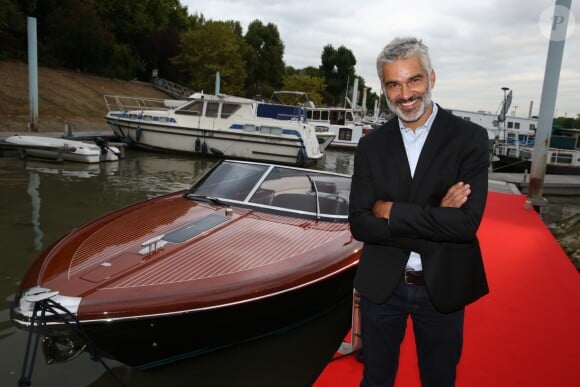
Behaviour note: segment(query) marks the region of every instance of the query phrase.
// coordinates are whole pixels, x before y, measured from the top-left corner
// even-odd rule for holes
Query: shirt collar
[[[432,102],[433,106],[433,109],[431,114],[426,122],[421,126],[416,129],[416,130],[427,129],[427,131],[430,129],[436,116],[438,111],[438,107],[437,104]],[[405,126],[403,121],[399,118],[398,117],[399,126],[402,131],[406,131],[411,130],[411,129]]]

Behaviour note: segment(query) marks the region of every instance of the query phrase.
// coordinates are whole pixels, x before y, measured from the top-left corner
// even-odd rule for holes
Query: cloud
[[[319,65],[323,46],[330,44],[337,48],[342,45],[350,49],[357,59],[356,71],[376,93],[380,89],[375,66],[376,55],[395,36],[413,35],[421,37],[430,48],[433,64],[438,76],[434,98],[445,107],[458,109],[495,111],[503,96],[502,86],[513,89],[513,106],[519,106],[518,113],[527,114],[530,101],[534,101],[534,115],[538,112],[541,96],[547,56],[550,41],[540,22],[543,13],[552,11],[555,3],[551,0],[506,1],[494,0],[450,0],[435,2],[428,0],[417,0],[411,4],[371,0],[357,2],[340,0],[329,1],[283,0],[220,0],[205,1],[181,0],[191,13],[202,13],[207,20],[238,20],[244,29],[254,20],[276,24],[285,45],[284,63],[297,68]],[[569,117],[580,113],[580,106],[577,102],[580,77],[580,28],[573,28],[574,32],[566,39],[557,97],[556,114],[566,112]],[[580,2],[574,1],[571,12],[576,22],[580,16]]]

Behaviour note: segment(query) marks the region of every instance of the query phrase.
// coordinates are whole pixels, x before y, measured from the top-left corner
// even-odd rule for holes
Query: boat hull
[[[84,163],[98,163],[102,161],[118,161],[120,152],[117,147],[109,147],[105,144],[101,147],[95,144],[72,140],[57,138],[38,136],[25,136],[16,135],[8,137],[5,142],[12,146],[23,150],[27,156],[60,161],[70,161]]]
[[[115,118],[108,118],[107,121],[116,135],[126,140],[129,145],[145,149],[172,152],[195,154],[206,156],[222,157],[248,160],[272,162],[290,165],[305,166],[311,164],[323,156],[321,152],[316,155],[307,155],[299,138],[293,137],[283,137],[244,133],[240,130],[215,130],[188,128],[141,123]]]
[[[120,320],[96,322],[83,324],[83,329],[105,356],[143,370],[202,355],[210,352],[289,330],[330,312],[335,308],[352,301],[353,278],[356,268],[353,266],[335,275],[313,284],[280,294],[228,306],[159,316],[128,318]]]
[[[494,172],[519,173],[531,172],[531,160],[526,160],[514,157],[502,155],[498,155],[496,160],[492,162],[492,167]],[[546,164],[546,174],[567,175],[580,175],[580,167],[562,165]]]

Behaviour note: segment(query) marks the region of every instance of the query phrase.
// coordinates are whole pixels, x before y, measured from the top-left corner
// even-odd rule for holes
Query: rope
[[[46,299],[35,302],[30,326],[24,360],[21,375],[21,377],[18,382],[18,387],[30,386],[33,369],[42,331],[42,327],[46,327],[46,312],[48,311],[74,331],[87,345],[91,360],[99,362],[120,386],[127,386],[112,371],[112,370],[104,361],[100,355],[97,347],[92,340],[83,329],[80,322],[73,313],[63,306],[51,299]],[[31,347],[32,338],[36,324],[38,326],[38,330],[32,353],[30,351]],[[39,309],[41,312],[40,318],[36,319]],[[30,353],[32,356],[29,364],[29,359]]]

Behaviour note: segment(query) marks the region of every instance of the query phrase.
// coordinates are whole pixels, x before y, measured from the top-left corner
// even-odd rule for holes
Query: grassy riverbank
[[[151,98],[169,98],[166,94],[154,88],[149,83],[133,81],[125,81],[94,76],[89,74],[40,67],[38,73],[38,132],[53,132],[64,131],[64,124],[73,124],[75,131],[103,129],[107,127],[104,117],[107,111],[103,96],[105,94],[146,97]],[[0,122],[0,132],[27,132],[30,120],[28,74],[28,67],[26,63],[20,62],[0,62],[0,101],[3,111],[3,118]]]

